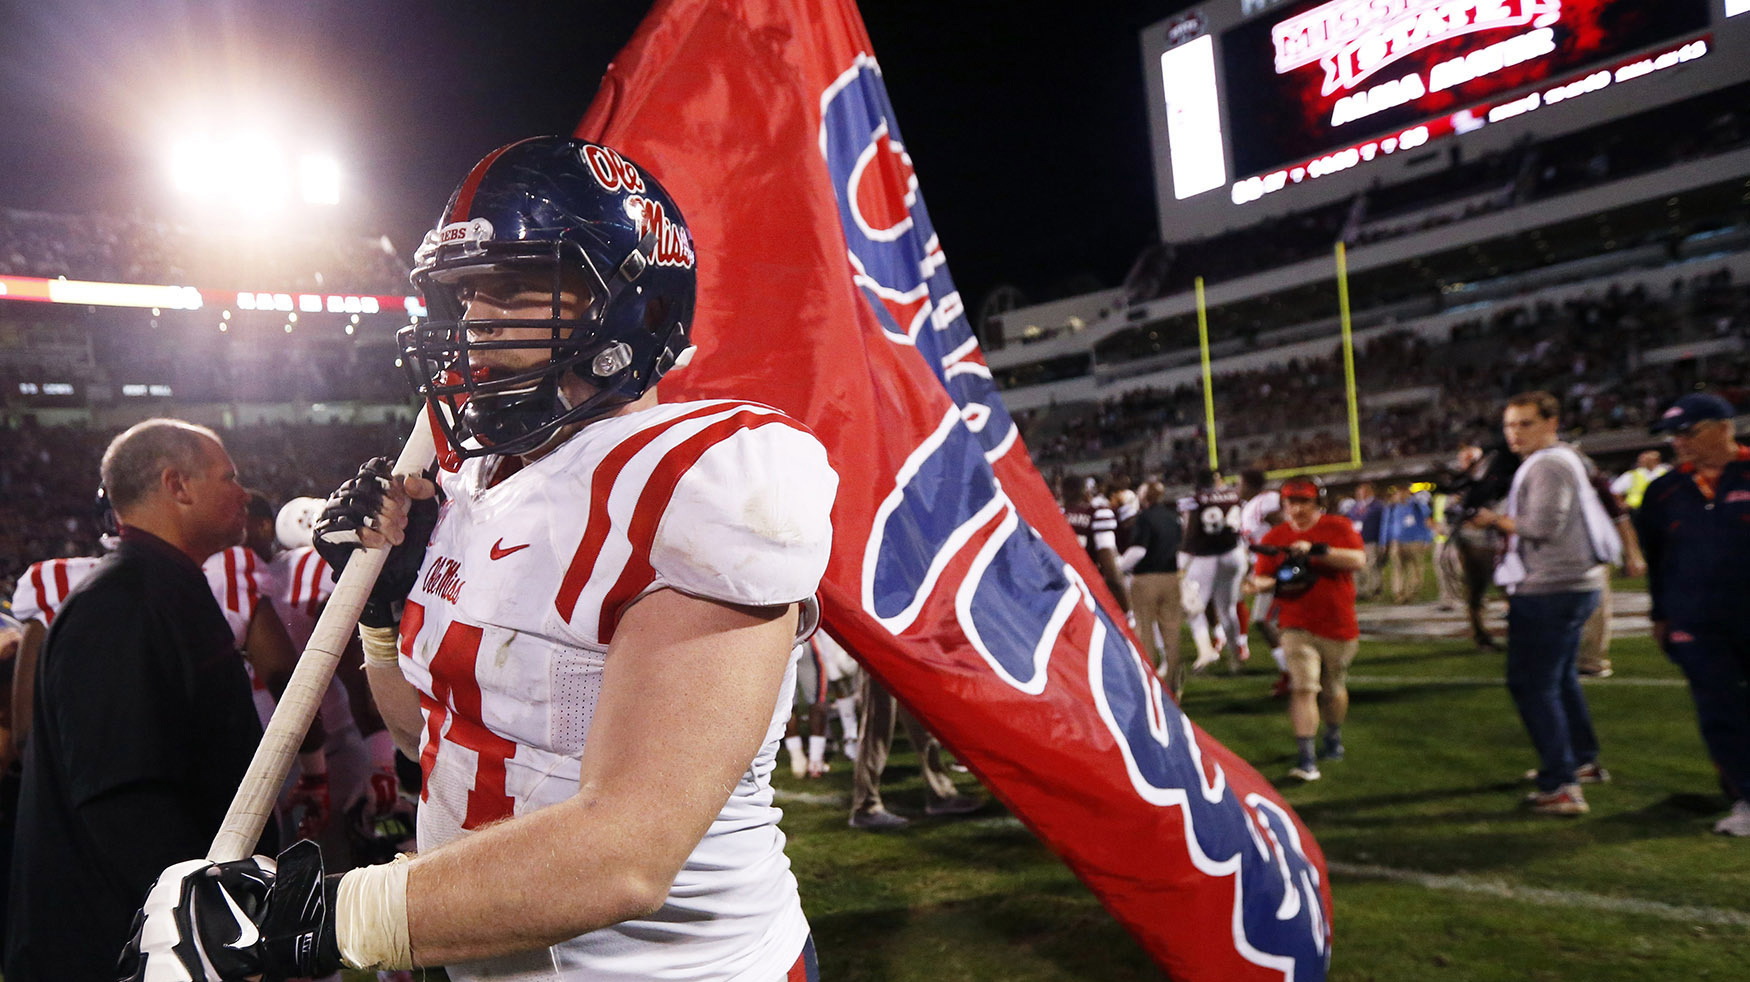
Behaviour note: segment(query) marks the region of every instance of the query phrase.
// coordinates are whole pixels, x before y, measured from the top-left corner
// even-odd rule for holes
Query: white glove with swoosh
[[[198,859],[171,865],[158,877],[135,921],[133,935],[118,960],[116,977],[123,982],[231,982],[259,977],[270,980],[327,976],[342,967],[335,934],[333,884],[325,882],[321,852],[315,843],[304,839],[280,854],[278,860],[262,856],[218,864]]]

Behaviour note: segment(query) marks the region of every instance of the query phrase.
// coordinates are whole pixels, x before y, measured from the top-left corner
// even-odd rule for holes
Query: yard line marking
[[[1665,920],[1750,928],[1750,914],[1730,909],[1667,904],[1662,902],[1571,891],[1519,886],[1498,879],[1436,874],[1367,864],[1328,862],[1327,868],[1334,875],[1405,883],[1431,889],[1483,895],[1538,904],[1581,908],[1616,913],[1643,915]]]
[[[773,788],[774,801],[778,803],[793,803],[818,806],[837,807],[848,807],[850,803],[849,795],[791,791]]]
[[[1504,677],[1460,676],[1447,677],[1435,676],[1353,675],[1348,676],[1348,684],[1377,685],[1400,684],[1404,685],[1463,686],[1505,686]],[[1581,678],[1580,683],[1587,685],[1601,685],[1607,687],[1686,687],[1688,683],[1685,679],[1662,678],[1624,678],[1619,675],[1607,679]]]

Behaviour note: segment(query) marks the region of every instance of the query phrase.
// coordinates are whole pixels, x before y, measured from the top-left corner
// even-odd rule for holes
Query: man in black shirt
[[[13,865],[4,975],[8,982],[110,979],[142,897],[165,866],[205,854],[262,734],[241,659],[199,566],[203,559],[242,540],[247,496],[220,441],[209,429],[163,418],[139,424],[113,440],[102,460],[102,480],[122,527],[120,545],[66,601],[45,639],[36,676],[31,737],[26,750],[16,843],[21,862]]]
[[[1182,616],[1177,555],[1181,545],[1181,528],[1175,510],[1169,506],[1164,484],[1153,480],[1143,487],[1141,501],[1143,506],[1136,518],[1131,542],[1119,563],[1132,573],[1131,598],[1136,620],[1135,628],[1156,667],[1156,673],[1178,697],[1182,692],[1184,674],[1180,654],[1180,641]]]

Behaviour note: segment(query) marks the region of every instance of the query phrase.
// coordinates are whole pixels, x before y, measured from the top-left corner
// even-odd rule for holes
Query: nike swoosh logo
[[[226,947],[236,950],[244,950],[252,947],[258,943],[260,938],[256,925],[244,912],[225,888],[221,884],[218,889],[226,904],[239,926],[239,936],[236,941],[226,944]]]
[[[489,552],[490,559],[494,561],[502,559],[516,552],[530,547],[530,544],[523,544],[514,546],[504,549],[502,537],[492,546]]]

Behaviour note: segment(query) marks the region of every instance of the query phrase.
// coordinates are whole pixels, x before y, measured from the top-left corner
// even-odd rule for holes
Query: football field
[[[1274,666],[1190,680],[1184,705],[1194,720],[1277,783],[1311,828],[1331,863],[1335,916],[1332,980],[1619,980],[1742,977],[1750,939],[1750,841],[1710,834],[1711,823],[1725,811],[1680,676],[1644,636],[1614,642],[1615,677],[1585,684],[1612,782],[1586,788],[1592,814],[1576,819],[1530,816],[1516,808],[1533,755],[1502,684],[1502,657],[1457,640],[1364,641],[1354,671],[1346,760],[1327,764],[1322,780],[1306,786],[1285,777],[1293,751],[1283,702],[1268,696]],[[796,780],[782,766],[777,781],[793,861],[821,953],[822,978],[839,982],[970,980],[1122,980],[1161,978],[1138,948],[1065,868],[997,805],[970,819],[920,819],[899,833],[874,834],[846,828],[850,766],[840,757],[824,780]],[[910,816],[922,812],[922,786],[903,738],[884,785],[889,806]]]

